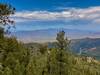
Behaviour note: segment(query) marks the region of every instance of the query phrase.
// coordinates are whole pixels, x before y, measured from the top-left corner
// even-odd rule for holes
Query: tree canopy
[[[13,24],[15,22],[11,20],[10,20],[9,16],[15,13],[15,8],[8,4],[4,4],[0,3],[0,24],[1,22],[0,26],[1,25]]]

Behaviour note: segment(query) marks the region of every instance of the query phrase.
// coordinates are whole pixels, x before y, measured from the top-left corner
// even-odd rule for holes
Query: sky
[[[47,29],[54,28],[61,29],[59,28],[73,29],[86,30],[91,31],[95,31],[100,32],[100,0],[0,0],[0,2],[12,4],[11,5],[16,8],[16,11],[14,15],[11,15],[11,20],[12,18],[15,22],[16,27],[16,31],[24,31],[22,30],[27,31],[36,30]]]

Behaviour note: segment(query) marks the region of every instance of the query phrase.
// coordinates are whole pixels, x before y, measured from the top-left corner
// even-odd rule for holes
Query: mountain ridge
[[[77,39],[89,37],[90,38],[99,38],[100,36],[100,32],[89,31],[74,29],[66,29],[62,28],[64,29],[47,29],[39,30],[25,31],[21,31],[13,32],[13,35],[17,37],[18,39],[19,40],[20,40],[26,43],[31,42],[49,42],[50,41],[51,42],[57,40],[55,39],[58,32],[62,30],[65,31],[66,35],[69,39]]]

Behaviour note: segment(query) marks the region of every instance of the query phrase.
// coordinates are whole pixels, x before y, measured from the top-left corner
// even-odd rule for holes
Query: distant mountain
[[[76,39],[72,40],[71,44],[70,45],[71,50],[75,52],[76,53],[80,54],[81,55],[88,56],[92,56],[98,59],[100,59],[100,38],[85,38],[83,39]]]
[[[14,35],[20,40],[26,43],[31,42],[48,42],[55,41],[56,35],[60,30],[58,29],[43,29],[45,30],[40,30],[26,31],[19,31],[12,34]],[[69,39],[76,39],[88,37],[97,38],[95,37],[100,37],[100,33],[99,32],[87,31],[72,29],[61,29],[63,30],[67,33],[66,34]]]
[[[73,51],[77,50],[75,51],[78,52],[81,50],[86,50],[93,51],[99,48],[97,47],[100,47],[100,38],[85,38],[83,39],[75,39],[71,40],[71,48],[75,50]]]
[[[75,39],[71,40],[71,42],[69,46],[71,47],[69,47],[72,52],[76,54],[84,56],[88,56],[95,57],[95,58],[100,60],[100,38],[86,38],[82,39]],[[37,50],[38,47],[39,49],[40,45],[39,43],[28,43],[24,45],[26,46],[24,47],[31,48],[33,50]],[[43,44],[48,44],[48,48],[56,48],[57,47],[55,42],[47,42],[49,43],[45,43]]]

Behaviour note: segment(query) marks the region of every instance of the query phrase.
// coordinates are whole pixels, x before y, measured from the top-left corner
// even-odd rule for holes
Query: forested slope
[[[64,34],[66,34],[62,31],[57,34],[57,38],[56,47],[54,48],[47,48],[49,47],[45,44],[39,44],[37,49],[36,47],[36,49],[32,47],[30,48],[25,48],[25,46],[21,43],[16,40],[17,39],[13,37],[7,38],[9,37],[1,37],[0,40],[0,75],[100,75],[100,62],[90,57],[85,57],[73,55],[71,51],[70,53],[69,46],[69,40],[64,38]]]

